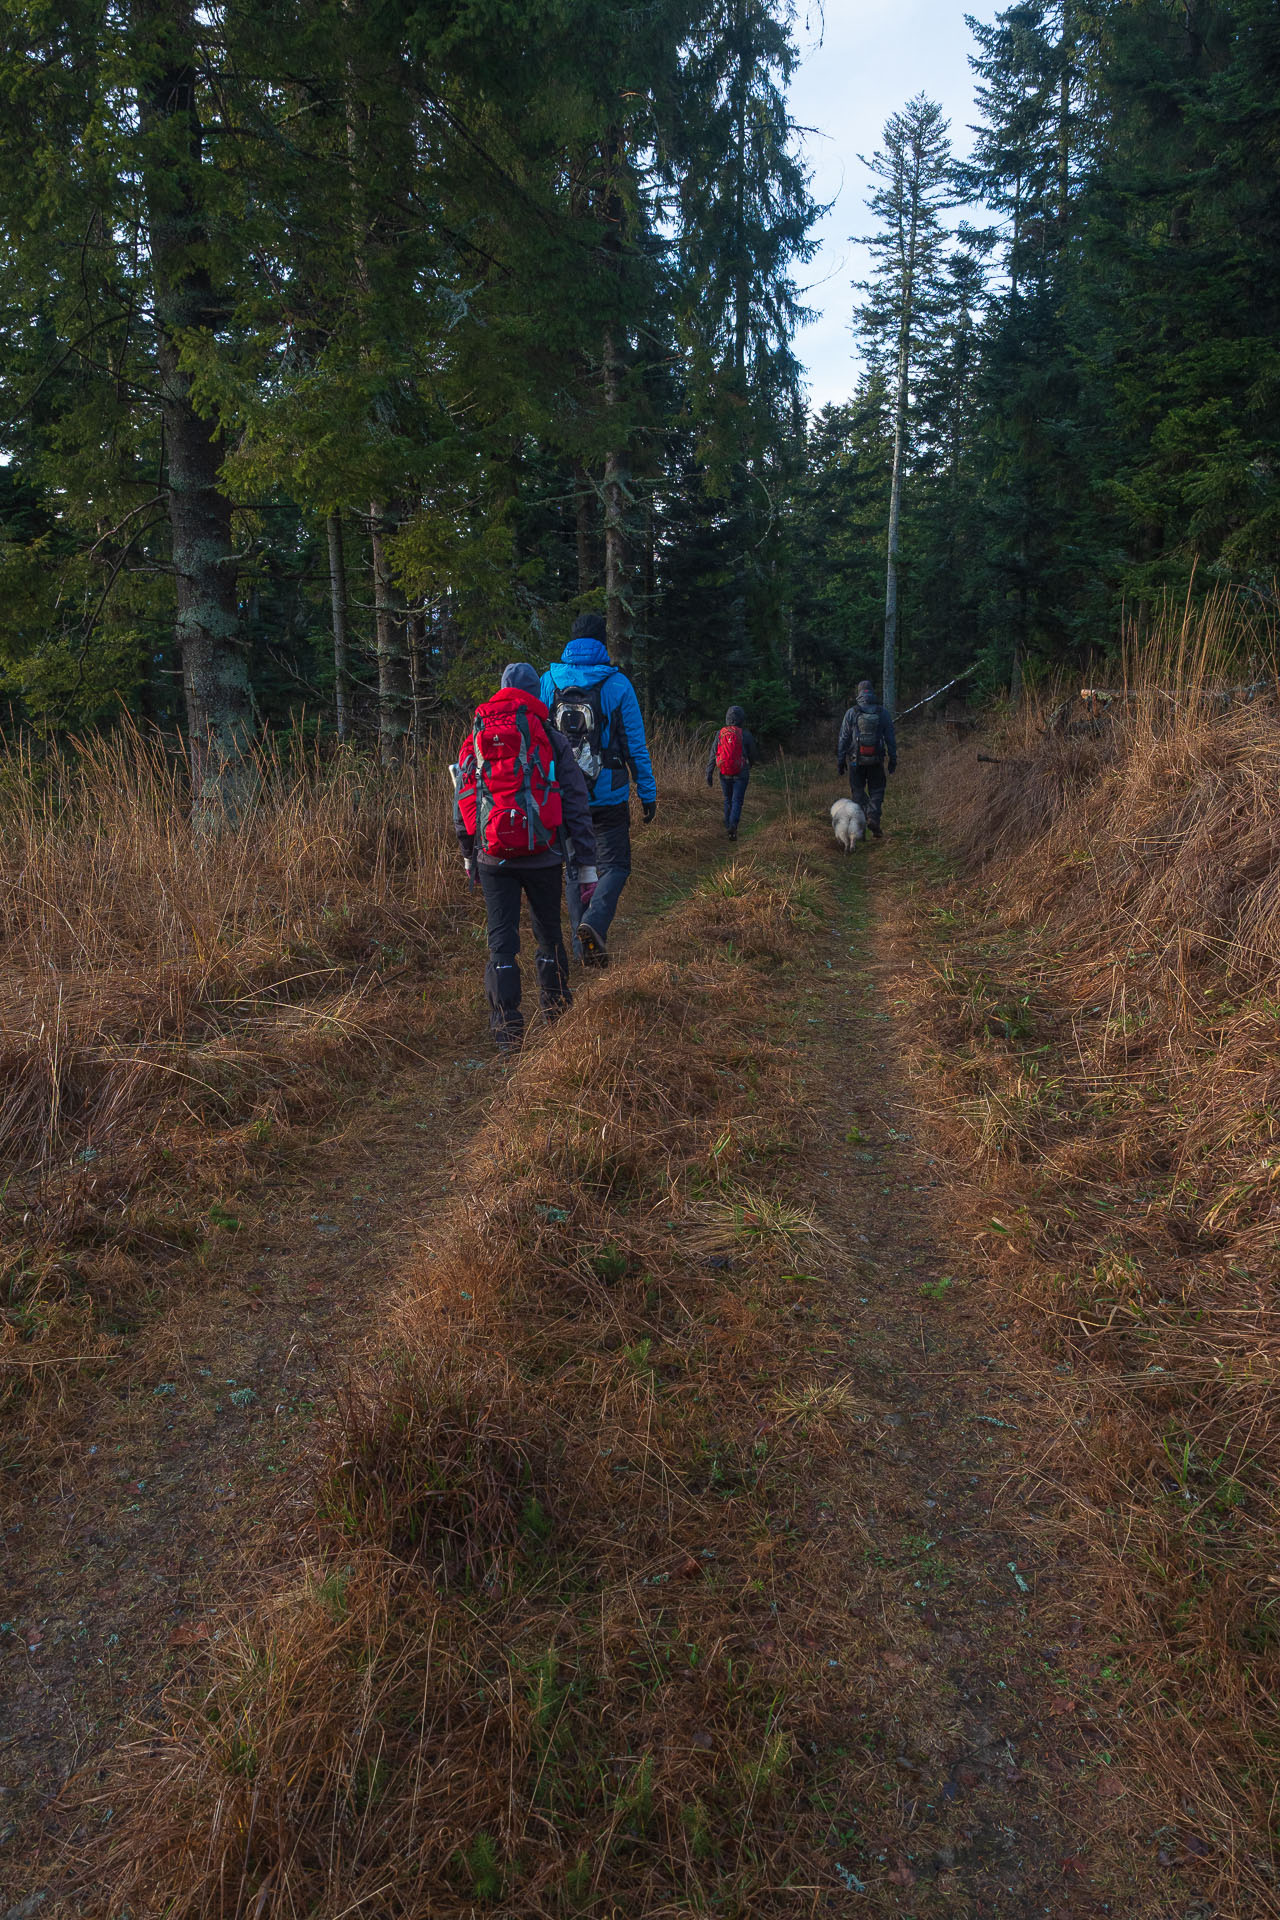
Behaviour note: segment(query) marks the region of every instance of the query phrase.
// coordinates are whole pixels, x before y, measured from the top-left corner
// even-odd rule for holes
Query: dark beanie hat
[[[501,679],[501,687],[512,688],[537,696],[540,690],[540,678],[534,667],[526,662],[510,663],[504,668]]]
[[[746,717],[743,707],[735,704],[730,706],[726,711],[725,722],[727,726],[745,727]]]
[[[856,692],[860,693],[864,690],[870,692],[874,692],[874,684],[871,679],[863,677],[857,684]]]
[[[607,639],[607,627],[605,617],[599,614],[585,613],[576,618],[571,635],[572,639],[591,639],[604,644]]]

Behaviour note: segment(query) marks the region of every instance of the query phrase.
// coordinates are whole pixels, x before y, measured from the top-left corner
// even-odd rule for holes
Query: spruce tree
[[[893,450],[888,509],[882,686],[881,699],[891,711],[897,700],[899,560],[903,490],[909,455],[913,374],[924,342],[932,336],[945,303],[944,282],[947,234],[942,215],[955,204],[954,169],[948,126],[938,105],[920,94],[886,122],[880,149],[866,164],[880,182],[867,203],[881,225],[867,240],[874,262],[872,278],[861,286],[869,297],[856,318],[870,358],[892,384]]]

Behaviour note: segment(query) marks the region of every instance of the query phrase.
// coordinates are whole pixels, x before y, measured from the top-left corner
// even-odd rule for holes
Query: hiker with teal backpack
[[[746,728],[744,709],[732,704],[726,712],[725,723],[716,736],[707,765],[706,778],[708,787],[712,786],[715,773],[719,773],[723,799],[724,823],[728,839],[735,842],[752,765],[759,759],[754,738]]]
[[[864,809],[868,829],[875,838],[881,838],[881,817],[888,776],[896,771],[897,757],[896,740],[892,717],[876,698],[872,681],[863,678],[858,684],[854,704],[843,716],[837,742],[837,772],[843,774],[848,767],[851,798]]]
[[[517,1051],[524,1033],[518,953],[521,904],[527,898],[536,946],[535,966],[543,1017],[552,1021],[571,1005],[567,955],[561,931],[560,902],[567,836],[572,840],[580,909],[589,904],[596,888],[595,845],[585,781],[565,737],[554,728],[538,694],[539,676],[529,663],[513,663],[504,670],[500,689],[478,708],[453,770],[455,785],[454,822],[468,880],[481,886],[486,904],[489,957],[484,980],[492,1033],[501,1052]]]
[[[580,908],[570,868],[568,902],[575,951],[586,966],[608,965],[607,937],[631,869],[630,786],[633,772],[646,825],[657,813],[656,787],[640,707],[632,682],[608,658],[604,617],[588,613],[578,618],[560,661],[551,664],[541,678],[541,694],[554,726],[563,733],[587,784],[599,882],[588,908]]]

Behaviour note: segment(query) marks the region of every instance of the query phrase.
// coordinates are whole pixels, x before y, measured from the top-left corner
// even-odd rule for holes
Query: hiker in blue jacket
[[[579,915],[576,887],[569,885],[568,900],[575,950],[586,966],[608,965],[607,936],[631,868],[630,823],[630,779],[633,772],[646,825],[657,811],[656,788],[638,699],[629,678],[608,661],[605,619],[591,613],[578,618],[560,661],[550,665],[541,678],[541,696],[555,726],[567,739],[587,781],[599,879],[590,907]]]

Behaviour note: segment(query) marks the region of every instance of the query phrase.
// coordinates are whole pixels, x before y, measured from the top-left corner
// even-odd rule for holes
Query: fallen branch
[[[961,681],[971,676],[977,669],[976,663],[941,687],[915,703],[896,717],[900,721],[910,714],[937,698]]]

